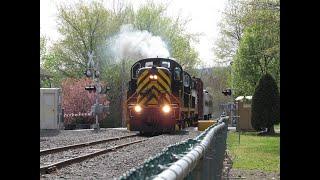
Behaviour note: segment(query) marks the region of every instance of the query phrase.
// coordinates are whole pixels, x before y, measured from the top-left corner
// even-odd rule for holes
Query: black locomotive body
[[[161,132],[171,132],[179,130],[188,126],[196,126],[198,119],[203,119],[203,109],[204,104],[203,99],[203,84],[200,78],[191,77],[175,60],[163,58],[149,58],[137,61],[131,68],[131,79],[129,83],[129,89],[127,95],[128,99],[127,100],[127,125],[129,130],[148,133]]]

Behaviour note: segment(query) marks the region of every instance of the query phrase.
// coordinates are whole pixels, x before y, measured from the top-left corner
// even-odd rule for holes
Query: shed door
[[[43,100],[41,108],[43,108],[42,110],[41,125],[41,129],[56,129],[57,127],[57,122],[55,106],[56,106],[55,103],[54,93],[44,93],[42,99],[43,97]]]

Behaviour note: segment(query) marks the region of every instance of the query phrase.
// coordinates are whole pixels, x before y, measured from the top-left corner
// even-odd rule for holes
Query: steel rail
[[[49,173],[55,170],[69,165],[72,164],[83,161],[86,159],[98,156],[99,155],[124,147],[129,145],[142,142],[148,140],[149,138],[147,139],[139,140],[123,144],[100,150],[96,152],[90,153],[73,158],[72,158],[54,163],[52,163],[52,164],[40,167],[40,174]]]
[[[105,139],[96,141],[92,141],[83,143],[76,144],[64,146],[53,148],[48,149],[40,150],[40,156],[43,155],[54,153],[70,149],[73,149],[82,147],[89,146],[106,142],[111,141],[123,139],[131,137],[134,137],[138,135],[139,134],[132,134],[134,135],[123,136],[112,138]]]

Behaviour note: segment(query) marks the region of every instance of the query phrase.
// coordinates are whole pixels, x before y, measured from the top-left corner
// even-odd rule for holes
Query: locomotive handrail
[[[126,101],[126,105],[129,101],[130,100],[134,97],[133,96],[137,94],[137,92],[134,92]]]
[[[180,100],[175,97],[172,93],[167,93],[171,96],[169,97],[173,97],[173,98],[178,104],[179,106],[181,104]]]

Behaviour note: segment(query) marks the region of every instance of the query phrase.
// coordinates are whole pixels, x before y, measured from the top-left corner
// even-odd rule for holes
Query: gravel
[[[40,166],[48,165],[52,163],[68,159],[91,153],[96,152],[103,149],[112,147],[118,145],[124,144],[126,143],[144,139],[146,139],[146,137],[131,137],[129,138],[107,142],[90,146],[83,147],[59,152],[51,154],[45,155],[40,156]]]
[[[107,179],[112,179],[120,177],[124,173],[132,168],[140,165],[147,159],[161,152],[166,146],[180,142],[189,138],[194,138],[202,132],[194,131],[182,131],[175,134],[166,134],[153,137],[144,142],[135,144],[119,149],[114,152],[110,152],[69,166],[63,168],[49,174],[41,175],[40,179]],[[61,144],[61,142],[57,142],[56,143],[57,139],[66,140],[69,138],[67,137],[61,137],[54,140],[50,139],[50,141],[56,144]],[[110,130],[106,130],[105,134],[112,133],[110,134],[122,133],[113,131],[111,132],[107,132]],[[121,143],[132,141],[132,138],[129,139],[123,139]],[[75,142],[77,140],[71,132],[70,137],[74,137]],[[144,137],[136,137],[137,139]],[[50,160],[49,156],[46,157]],[[129,132],[122,131],[123,132],[127,133]]]
[[[103,139],[121,136],[124,136],[132,134],[136,134],[138,132],[131,132],[126,130],[110,129],[102,129],[98,132],[97,132],[93,130],[90,129],[86,130],[72,130],[50,131],[40,131],[40,150],[57,147],[69,145],[91,141],[101,140]]]

